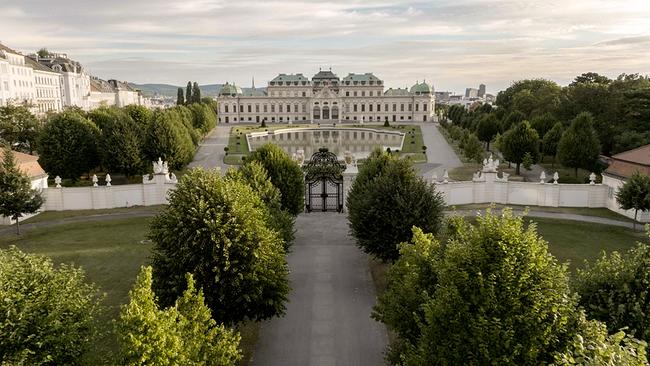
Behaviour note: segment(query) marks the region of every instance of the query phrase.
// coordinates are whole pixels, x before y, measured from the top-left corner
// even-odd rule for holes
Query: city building
[[[34,69],[26,62],[26,57],[19,52],[0,44],[0,57],[3,61],[0,65],[0,70],[3,87],[3,105],[10,104],[32,104],[35,98],[34,81]]]
[[[72,60],[65,53],[52,53],[48,52],[41,55],[34,55],[40,64],[44,65],[61,75],[61,92],[64,106],[74,106],[79,107],[85,110],[89,110],[90,82],[90,76],[79,62]]]
[[[138,105],[150,106],[148,99],[144,98],[141,92],[133,88],[126,82],[122,82],[112,79],[107,81],[95,77],[91,77],[90,82],[89,107],[92,109],[104,106],[113,106],[122,107],[133,104]]]
[[[480,84],[479,86],[478,93],[478,97],[480,98],[484,98],[486,95],[486,85],[484,84]]]
[[[345,121],[368,122],[432,121],[434,117],[435,102],[433,86],[425,82],[414,84],[410,89],[392,88],[385,90],[383,81],[371,73],[357,74],[351,73],[341,79],[330,70],[321,70],[310,79],[301,74],[280,74],[269,82],[265,93],[253,88],[245,94],[240,87],[234,84],[226,83],[217,97],[219,108],[219,122],[228,123],[255,122],[293,122],[308,121],[312,123],[326,122],[333,123]]]
[[[60,74],[45,66],[28,56],[25,59],[28,65],[33,68],[34,78],[35,97],[33,100],[32,105],[35,113],[40,115],[50,111],[58,112],[63,109],[63,105],[61,93],[61,81]]]
[[[479,90],[475,88],[466,88],[465,94],[465,98],[478,98],[479,96]]]

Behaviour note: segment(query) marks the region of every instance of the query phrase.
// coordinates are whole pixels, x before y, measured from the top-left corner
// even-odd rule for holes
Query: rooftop
[[[33,155],[15,151],[13,151],[15,160],[19,170],[30,178],[38,178],[47,174],[42,168],[38,162],[38,157]],[[0,159],[3,159],[5,151],[4,149],[0,149]]]
[[[629,178],[637,171],[644,174],[650,174],[650,144],[643,146],[614,155],[609,160],[609,166],[603,173],[622,178]]]

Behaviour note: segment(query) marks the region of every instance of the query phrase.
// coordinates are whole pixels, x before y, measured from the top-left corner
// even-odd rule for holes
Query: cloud
[[[145,82],[168,82],[182,84],[189,79],[205,83],[233,81],[247,86],[253,75],[258,81],[269,80],[279,72],[316,72],[319,66],[331,66],[342,75],[348,72],[374,72],[390,85],[403,86],[424,78],[434,81],[436,88],[460,91],[483,82],[492,91],[505,87],[513,80],[528,77],[543,77],[565,82],[581,72],[594,71],[614,76],[622,72],[650,73],[650,61],[645,50],[650,39],[650,4],[643,0],[628,0],[623,7],[619,0],[578,0],[566,1],[506,0],[497,2],[485,0],[330,0],[227,1],[223,0],[115,0],[111,2],[59,0],[56,4],[42,0],[6,0],[0,20],[0,39],[10,47],[30,51],[43,47],[67,53],[85,64],[99,76]]]

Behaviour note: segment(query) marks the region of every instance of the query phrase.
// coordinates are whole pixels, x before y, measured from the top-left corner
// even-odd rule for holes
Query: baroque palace
[[[418,82],[409,89],[391,88],[384,90],[384,82],[371,73],[359,74],[351,74],[341,79],[330,70],[321,70],[309,80],[302,74],[280,74],[269,82],[265,92],[258,91],[254,87],[248,92],[244,93],[241,88],[233,84],[225,83],[217,98],[219,109],[219,123],[235,123],[248,122],[259,123],[263,121],[274,123],[288,123],[308,121],[312,123],[364,122],[377,122],[428,121],[433,120],[435,103],[433,87],[425,82]]]

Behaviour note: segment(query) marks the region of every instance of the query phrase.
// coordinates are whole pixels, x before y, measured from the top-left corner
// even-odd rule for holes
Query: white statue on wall
[[[163,174],[165,175],[169,173],[168,165],[167,161],[163,162],[159,156],[159,158],[157,162],[153,162],[153,170],[154,174]]]

